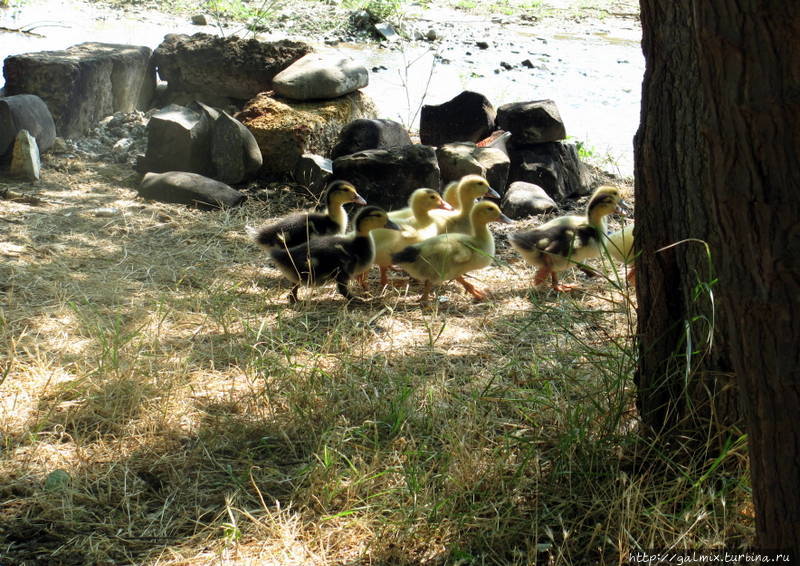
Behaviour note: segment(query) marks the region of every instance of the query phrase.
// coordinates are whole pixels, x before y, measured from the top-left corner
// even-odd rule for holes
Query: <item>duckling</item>
[[[618,187],[601,186],[593,194],[588,203],[586,216],[569,215],[556,218],[530,231],[511,234],[509,238],[510,243],[523,257],[527,262],[539,268],[534,278],[534,285],[542,284],[550,275],[552,281],[552,288],[557,291],[567,291],[573,289],[574,285],[559,284],[557,273],[600,254],[599,240],[606,232],[606,216],[626,206]]]
[[[392,264],[391,255],[410,245],[432,236],[436,235],[436,227],[430,213],[434,209],[453,210],[451,206],[443,200],[437,191],[429,188],[421,188],[414,191],[409,199],[409,208],[413,213],[412,217],[400,220],[393,220],[401,227],[400,231],[387,229],[378,229],[372,232],[376,252],[374,263],[380,267],[380,284],[385,287],[388,283],[388,270]],[[363,272],[359,279],[364,287],[367,272]],[[392,212],[388,217],[392,220]]]
[[[477,289],[463,278],[466,273],[486,267],[491,263],[495,252],[494,238],[488,228],[489,223],[495,221],[510,223],[510,219],[502,213],[497,205],[490,201],[481,201],[473,207],[470,216],[474,232],[470,235],[459,233],[444,233],[410,246],[392,255],[392,261],[406,271],[413,277],[424,282],[422,301],[427,302],[432,285],[454,279],[478,300],[486,299],[486,293]]]
[[[453,194],[457,195],[458,205],[458,211],[448,214],[444,213],[436,214],[435,219],[438,233],[460,233],[470,235],[472,228],[470,215],[476,199],[488,196],[494,198],[501,198],[498,194],[481,175],[466,175],[459,180],[454,187],[452,183],[445,189],[444,200],[453,199]]]
[[[276,248],[291,248],[304,243],[313,237],[330,235],[343,234],[347,223],[347,213],[343,207],[347,202],[366,206],[366,202],[358,193],[353,185],[345,181],[338,180],[329,184],[325,194],[326,208],[325,212],[300,212],[291,214],[258,229],[248,228],[248,232],[256,243],[270,250]]]
[[[605,248],[612,258],[625,264],[628,268],[626,279],[632,286],[636,286],[636,275],[634,262],[636,255],[634,248],[634,224],[629,224],[623,228],[606,236],[604,242]]]
[[[326,236],[315,238],[297,246],[286,249],[278,247],[271,250],[270,255],[276,266],[286,278],[295,283],[289,294],[289,303],[295,303],[298,299],[298,290],[301,285],[318,286],[335,279],[339,293],[349,300],[354,298],[347,287],[350,279],[369,269],[374,260],[375,254],[374,242],[369,232],[378,228],[387,228],[399,231],[399,226],[390,220],[384,210],[374,206],[365,206],[355,217],[355,233],[347,236]]]

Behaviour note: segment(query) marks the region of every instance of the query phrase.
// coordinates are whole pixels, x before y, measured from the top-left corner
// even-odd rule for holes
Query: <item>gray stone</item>
[[[213,168],[210,157],[211,121],[209,116],[196,106],[194,108],[175,105],[170,105],[154,113],[147,125],[148,143],[146,154],[138,163],[137,168],[141,173],[148,172],[184,171],[202,174],[212,174]]]
[[[386,119],[358,119],[349,123],[342,129],[337,143],[331,153],[331,158],[335,159],[342,156],[370,149],[386,149],[405,145],[409,145],[413,143],[405,127],[400,123]]]
[[[213,109],[198,103],[211,121],[210,159],[214,178],[225,183],[238,183],[251,178],[256,175],[263,163],[263,159],[257,143],[251,132],[240,122],[223,111],[212,112]]]
[[[56,136],[55,124],[49,110],[43,100],[38,96],[30,94],[21,94],[0,99],[0,157],[10,150],[19,131],[26,130],[35,138],[40,151],[45,152],[53,146]]]
[[[502,194],[505,188],[510,166],[510,161],[507,155],[497,148],[477,147],[474,143],[447,143],[437,149],[436,153],[441,175],[442,186],[469,174],[477,174],[485,177],[493,189]]]
[[[273,42],[262,42],[255,39],[246,40],[236,37],[220,37],[204,33],[191,35],[168,34],[153,54],[153,60],[158,69],[159,76],[168,83],[164,100],[198,100],[212,105],[226,107],[229,103],[245,101],[261,93],[272,89],[272,79],[280,72],[311,51],[313,47],[303,42],[284,40]]]
[[[191,23],[194,25],[203,26],[208,25],[208,19],[205,14],[199,13],[201,14],[196,14],[191,17]]]
[[[421,187],[440,187],[440,173],[436,158],[435,150],[431,147],[423,145],[409,145],[387,149],[368,150],[340,157],[333,162],[333,178],[350,181],[357,187],[359,192],[369,203],[390,209],[401,208],[407,205],[408,198],[413,191]]]
[[[211,209],[237,206],[243,202],[245,195],[235,190],[226,184],[198,174],[179,171],[172,171],[161,173],[147,173],[142,180],[138,192],[141,197],[162,202],[184,204],[203,209]]]
[[[531,144],[558,141],[566,138],[566,130],[554,100],[547,99],[536,101],[511,103],[500,106],[497,110],[496,122],[499,128],[512,132],[515,144]]]
[[[325,187],[332,173],[333,167],[332,160],[319,155],[306,153],[302,155],[295,167],[293,174],[295,181],[306,187],[313,194],[320,195]]]
[[[541,186],[552,198],[560,202],[567,198],[584,195],[590,193],[591,176],[587,167],[579,160],[575,144],[560,142],[545,143],[518,147],[515,142],[510,148],[511,166],[508,182],[524,181]]]
[[[336,98],[367,86],[369,82],[369,75],[366,67],[350,58],[337,53],[311,53],[298,60],[275,76],[273,80],[273,89],[282,96],[296,100],[312,100]]]
[[[495,118],[495,110],[487,98],[481,94],[469,91],[464,91],[451,100],[439,105],[424,105],[421,110],[420,119],[420,139],[423,144],[437,146],[453,142],[476,142],[486,137],[494,130]]]
[[[502,211],[508,216],[514,219],[517,219],[550,211],[556,209],[557,205],[541,186],[521,181],[518,181],[511,184],[508,188],[501,203]]]
[[[291,175],[300,157],[306,153],[329,155],[341,129],[348,123],[358,118],[375,117],[376,111],[372,100],[360,90],[338,98],[321,101],[294,101],[286,99],[275,99],[265,92],[249,101],[242,111],[235,116],[252,132],[263,156],[263,165],[260,171],[261,176],[282,176]]]
[[[36,94],[45,102],[53,117],[57,132],[64,137],[77,137],[86,133],[101,119],[116,112],[128,112],[138,109],[148,109],[155,91],[155,71],[150,59],[151,51],[148,47],[99,43],[83,43],[61,51],[49,51],[9,56],[5,60],[3,70],[6,82],[5,91],[7,95],[26,94]]]
[[[40,156],[36,140],[27,130],[23,129],[18,132],[14,142],[9,170],[10,176],[24,179],[31,182],[35,182],[39,180],[41,167],[40,160]]]

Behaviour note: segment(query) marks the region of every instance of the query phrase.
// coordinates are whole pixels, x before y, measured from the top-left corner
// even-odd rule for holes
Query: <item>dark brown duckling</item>
[[[349,203],[365,205],[366,201],[360,196],[353,185],[345,181],[337,180],[329,184],[326,191],[326,212],[304,212],[294,213],[277,220],[272,223],[257,229],[248,229],[254,241],[269,250],[277,248],[287,249],[302,244],[312,238],[330,235],[343,234],[347,224],[347,213],[342,205]]]
[[[332,280],[336,282],[339,293],[349,300],[354,298],[348,287],[350,279],[366,271],[372,266],[375,256],[375,246],[369,231],[379,228],[399,229],[398,225],[388,219],[386,212],[379,207],[367,206],[358,212],[355,219],[355,233],[347,236],[328,236],[311,239],[305,243],[288,249],[278,248],[271,249],[270,254],[276,266],[287,279],[295,283],[289,294],[289,303],[295,303],[298,299],[298,290],[301,285],[310,286],[319,286]]]

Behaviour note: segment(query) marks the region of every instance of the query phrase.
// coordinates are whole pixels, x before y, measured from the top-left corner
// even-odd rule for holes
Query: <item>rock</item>
[[[483,50],[488,49],[489,45],[487,42],[483,41],[478,41],[474,44],[480,49]]]
[[[296,100],[307,100],[336,98],[367,86],[369,82],[369,74],[366,67],[350,58],[336,53],[311,53],[301,58],[275,76],[273,80],[273,89],[282,96]]]
[[[252,134],[242,123],[223,111],[219,111],[213,120],[211,126],[210,156],[213,169],[213,177],[222,182],[235,184],[254,177],[260,169],[263,163],[263,158],[257,142]]]
[[[508,188],[502,200],[501,205],[502,211],[511,218],[517,219],[546,212],[557,208],[557,205],[541,186],[522,181],[518,181],[511,184]]]
[[[531,144],[558,141],[566,138],[566,131],[555,102],[549,99],[536,101],[511,103],[498,107],[496,120],[498,127],[509,131],[513,134],[514,142],[518,144]]]
[[[162,173],[147,173],[142,180],[138,192],[141,197],[162,202],[185,204],[208,210],[218,208],[237,206],[243,202],[245,195],[223,183],[198,174],[179,171],[171,171]]]
[[[298,160],[293,173],[294,180],[298,183],[304,186],[314,195],[321,195],[332,173],[332,160],[319,155],[306,153],[302,155],[300,159]]]
[[[358,118],[375,117],[375,106],[369,97],[359,90],[339,98],[322,101],[295,101],[273,98],[267,93],[263,93],[250,100],[236,116],[254,135],[263,156],[263,165],[260,171],[261,176],[292,174],[299,158],[306,153],[329,155],[344,125]]]
[[[358,119],[349,123],[341,130],[338,140],[331,153],[331,158],[335,159],[342,156],[370,149],[386,149],[406,145],[411,145],[412,141],[405,127],[400,123],[386,119]]]
[[[439,36],[437,32],[434,28],[429,28],[426,33],[425,36],[428,41],[433,41],[438,40]]]
[[[148,109],[154,94],[156,82],[155,71],[150,59],[151,51],[148,47],[99,43],[83,43],[61,51],[48,51],[9,56],[5,59],[3,72],[6,80],[5,92],[10,95],[25,93],[39,95],[51,112],[58,134],[64,137],[78,137],[86,133],[102,118],[118,111],[127,112],[138,109]]]
[[[440,105],[424,105],[421,110],[420,119],[420,140],[422,144],[437,146],[452,142],[476,142],[486,137],[494,130],[495,116],[495,110],[487,98],[481,94],[469,91],[464,91],[453,99]]]
[[[11,161],[9,169],[9,175],[13,177],[21,178],[27,181],[34,182],[39,181],[41,167],[40,160],[40,156],[36,140],[27,130],[23,129],[18,132],[13,145]]]
[[[55,142],[56,134],[55,124],[47,106],[39,96],[30,94],[20,94],[0,99],[0,156],[4,155],[11,149],[18,132],[24,129],[34,136],[39,150],[43,152],[51,148]]]
[[[410,194],[416,189],[422,187],[438,188],[440,184],[440,173],[434,148],[423,145],[409,145],[387,149],[368,150],[340,157],[333,161],[333,177],[349,181],[355,185],[362,196],[371,204],[393,209],[406,206]]]
[[[170,105],[154,113],[147,125],[148,141],[146,155],[138,162],[137,169],[142,172],[188,171],[205,175],[213,173],[213,165],[210,158],[211,128],[212,119],[197,106],[187,107],[176,105]]]
[[[246,40],[236,37],[219,37],[203,33],[191,35],[168,34],[153,53],[153,60],[158,69],[159,77],[168,83],[165,95],[167,101],[190,100],[199,100],[211,105],[225,107],[231,102],[244,101],[272,88],[272,81],[275,76],[312,50],[311,46],[303,42],[284,40],[273,42],[261,42],[255,39]]]
[[[201,14],[196,14],[191,17],[191,22],[193,25],[202,26],[208,25],[208,19],[205,14],[199,13]]]
[[[374,24],[374,28],[377,33],[381,38],[385,39],[390,42],[394,42],[400,39],[399,35],[391,24],[383,22]]]
[[[550,142],[540,144],[518,147],[515,142],[510,149],[511,167],[509,174],[509,182],[524,181],[541,186],[549,195],[558,202],[571,197],[589,194],[591,178],[588,168],[579,160],[575,145],[561,142]]]
[[[462,177],[469,174],[477,174],[483,176],[495,190],[502,194],[505,188],[511,161],[503,152],[495,148],[478,147],[474,144],[465,142],[445,144],[436,150],[437,159],[441,174],[441,183],[445,185]]]

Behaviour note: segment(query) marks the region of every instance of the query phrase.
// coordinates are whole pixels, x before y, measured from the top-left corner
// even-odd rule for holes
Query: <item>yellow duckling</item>
[[[445,200],[452,199],[456,194],[458,203],[457,210],[453,213],[442,213],[434,216],[439,234],[448,233],[455,233],[470,234],[472,229],[470,215],[477,199],[488,196],[495,198],[500,198],[499,194],[491,188],[486,179],[479,175],[465,175],[455,185],[451,183],[445,190]]]
[[[629,224],[623,228],[606,236],[604,242],[605,248],[611,257],[616,260],[625,264],[628,268],[626,279],[632,286],[636,286],[636,276],[634,262],[636,255],[634,248],[634,224]]]
[[[530,231],[511,234],[509,238],[510,243],[523,257],[527,262],[539,268],[534,278],[534,286],[543,283],[549,276],[552,280],[552,288],[557,291],[567,291],[573,289],[574,285],[559,284],[557,273],[584,261],[601,253],[600,240],[606,232],[606,216],[626,205],[618,187],[601,186],[593,194],[588,203],[586,216],[569,215],[556,218]]]
[[[406,247],[436,234],[434,220],[430,213],[434,209],[452,210],[451,206],[444,201],[437,191],[429,188],[421,188],[414,191],[409,199],[409,208],[413,214],[410,218],[394,220],[400,226],[400,230],[378,229],[372,232],[376,252],[374,263],[380,267],[380,283],[383,287],[388,284],[388,270],[392,264],[391,255]],[[361,283],[365,286],[366,272],[360,278]],[[388,217],[392,220],[392,212]],[[433,230],[426,230],[429,226]]]
[[[289,295],[289,303],[295,303],[298,299],[298,290],[301,285],[318,286],[335,279],[338,292],[349,300],[354,298],[348,288],[350,279],[362,273],[371,267],[375,254],[374,243],[370,234],[372,230],[380,228],[399,229],[397,225],[389,219],[385,211],[376,206],[366,206],[355,216],[355,233],[347,236],[326,236],[312,239],[300,245],[287,249],[278,247],[271,250],[270,255],[276,266],[286,278],[294,283]]]
[[[288,215],[260,228],[247,228],[249,234],[256,243],[268,249],[281,248],[290,248],[304,243],[313,237],[339,234],[343,234],[347,224],[347,213],[343,206],[347,203],[365,205],[366,201],[360,196],[353,185],[345,181],[337,180],[329,184],[325,194],[326,208],[325,212],[299,212]]]
[[[495,251],[494,239],[488,228],[489,223],[495,221],[510,223],[510,219],[504,215],[496,204],[490,201],[483,201],[476,204],[472,209],[470,217],[473,228],[473,234],[449,233],[441,234],[405,248],[392,256],[392,261],[410,274],[414,278],[424,282],[422,301],[427,302],[432,285],[455,279],[471,294],[481,301],[486,298],[486,293],[477,289],[463,278],[466,273],[486,267],[492,262]]]

